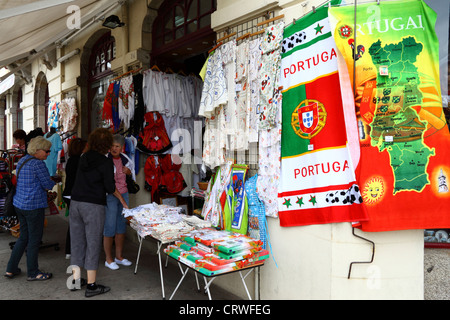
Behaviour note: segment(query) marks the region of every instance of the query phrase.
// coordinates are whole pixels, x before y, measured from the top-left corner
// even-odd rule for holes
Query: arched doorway
[[[175,71],[183,70],[187,74],[191,73],[198,74],[207,57],[207,52],[212,46],[215,40],[216,36],[215,32],[211,29],[211,13],[216,10],[216,0],[166,0],[158,7],[157,14],[152,24],[152,34],[151,65],[156,64],[162,70],[168,67]]]
[[[110,79],[114,76],[111,67],[111,62],[115,57],[115,39],[111,35],[110,29],[100,29],[91,36],[83,48],[83,52],[81,58],[81,69],[80,76],[77,80],[81,93],[81,101],[80,105],[81,113],[87,116],[80,119],[80,136],[87,138],[90,132],[96,128],[104,126],[101,115],[105,95]]]
[[[115,39],[112,37],[110,32],[103,35],[95,44],[92,49],[89,64],[89,96],[88,94],[89,99],[88,122],[89,132],[96,128],[103,127],[109,127],[102,119],[103,104],[108,86],[109,82],[113,75],[111,68],[111,62],[115,57]]]
[[[48,83],[45,75],[42,71],[37,75],[36,81],[34,95],[33,126],[35,128],[41,127],[45,133],[48,131],[48,127],[47,123],[48,117],[48,112],[49,94]]]

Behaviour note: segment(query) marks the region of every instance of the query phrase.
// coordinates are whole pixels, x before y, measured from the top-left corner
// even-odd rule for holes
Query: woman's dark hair
[[[16,139],[21,139],[25,141],[25,140],[27,136],[26,132],[25,131],[21,129],[17,129],[13,134],[13,138]]]
[[[74,156],[79,156],[82,154],[85,147],[87,143],[87,141],[83,139],[79,138],[75,138],[70,141],[68,149],[68,153],[69,157]]]
[[[98,152],[102,154],[107,154],[110,149],[111,149],[113,142],[113,136],[111,132],[107,129],[103,128],[98,128],[91,132],[88,139],[88,144],[89,150],[97,151]]]

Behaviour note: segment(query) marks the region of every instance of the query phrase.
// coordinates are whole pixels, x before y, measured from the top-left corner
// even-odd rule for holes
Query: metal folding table
[[[205,284],[204,289],[208,296],[209,300],[213,300],[212,299],[210,291],[210,286],[216,277],[227,275],[234,273],[239,273],[242,282],[246,292],[249,300],[252,300],[250,293],[249,293],[245,279],[251,272],[258,268],[257,276],[259,276],[260,267],[264,265],[264,260],[262,263],[254,265],[237,270],[235,270],[228,272],[221,273],[216,275],[208,276],[194,269],[188,265],[168,255],[166,256],[176,260],[180,269],[182,276],[171,296],[168,300],[172,300],[172,299],[185,277],[189,270],[193,270],[195,275],[196,282],[198,291],[201,292],[200,287],[198,279],[197,273],[203,277]],[[244,276],[242,273],[247,271]],[[183,271],[183,266],[185,268]],[[259,299],[259,297],[256,298]]]
[[[174,241],[169,241],[165,242],[150,236],[152,240],[153,239],[156,240],[157,244],[157,252],[159,263],[160,274],[162,293],[162,298],[165,299],[164,280],[162,268],[161,251],[162,246],[166,244],[166,245],[171,243]],[[139,242],[139,246],[137,258],[135,268],[134,274],[138,273],[137,272],[138,265],[141,252],[142,244],[145,237],[142,237],[137,233],[138,238]],[[168,260],[168,256],[166,259],[165,267],[167,267]]]

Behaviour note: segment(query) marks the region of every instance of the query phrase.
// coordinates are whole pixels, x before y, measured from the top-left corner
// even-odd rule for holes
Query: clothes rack
[[[238,33],[235,32],[231,33],[217,40],[217,42],[220,42],[225,40],[237,34]]]
[[[283,14],[281,15],[280,15],[276,17],[263,21],[257,24],[257,26],[260,26],[271,23],[271,22],[284,18],[284,14]]]
[[[139,72],[143,69],[141,68],[137,68],[139,69],[134,69],[127,72],[121,75],[114,78],[109,81],[110,83],[120,79],[127,75]]]
[[[161,72],[161,71],[157,65],[153,65],[150,69],[150,70],[155,71]]]
[[[236,39],[236,42],[244,39],[249,37],[251,34],[250,32],[247,33],[241,36]]]
[[[209,54],[211,53],[223,44],[223,42],[220,42],[213,47],[213,48],[208,51],[208,55]]]

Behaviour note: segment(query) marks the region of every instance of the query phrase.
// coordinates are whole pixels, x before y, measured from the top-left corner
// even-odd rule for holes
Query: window
[[[115,59],[116,55],[115,39],[111,35],[109,31],[99,39],[92,49],[92,51],[89,66],[90,73],[89,76],[91,80],[99,79],[108,74],[111,73],[111,61]]]
[[[200,31],[209,31],[211,23],[211,13],[216,10],[216,0],[166,0],[161,6],[158,11],[158,15],[153,25],[153,54],[158,54],[164,51],[168,45],[179,45],[182,38],[184,42],[191,35]]]

